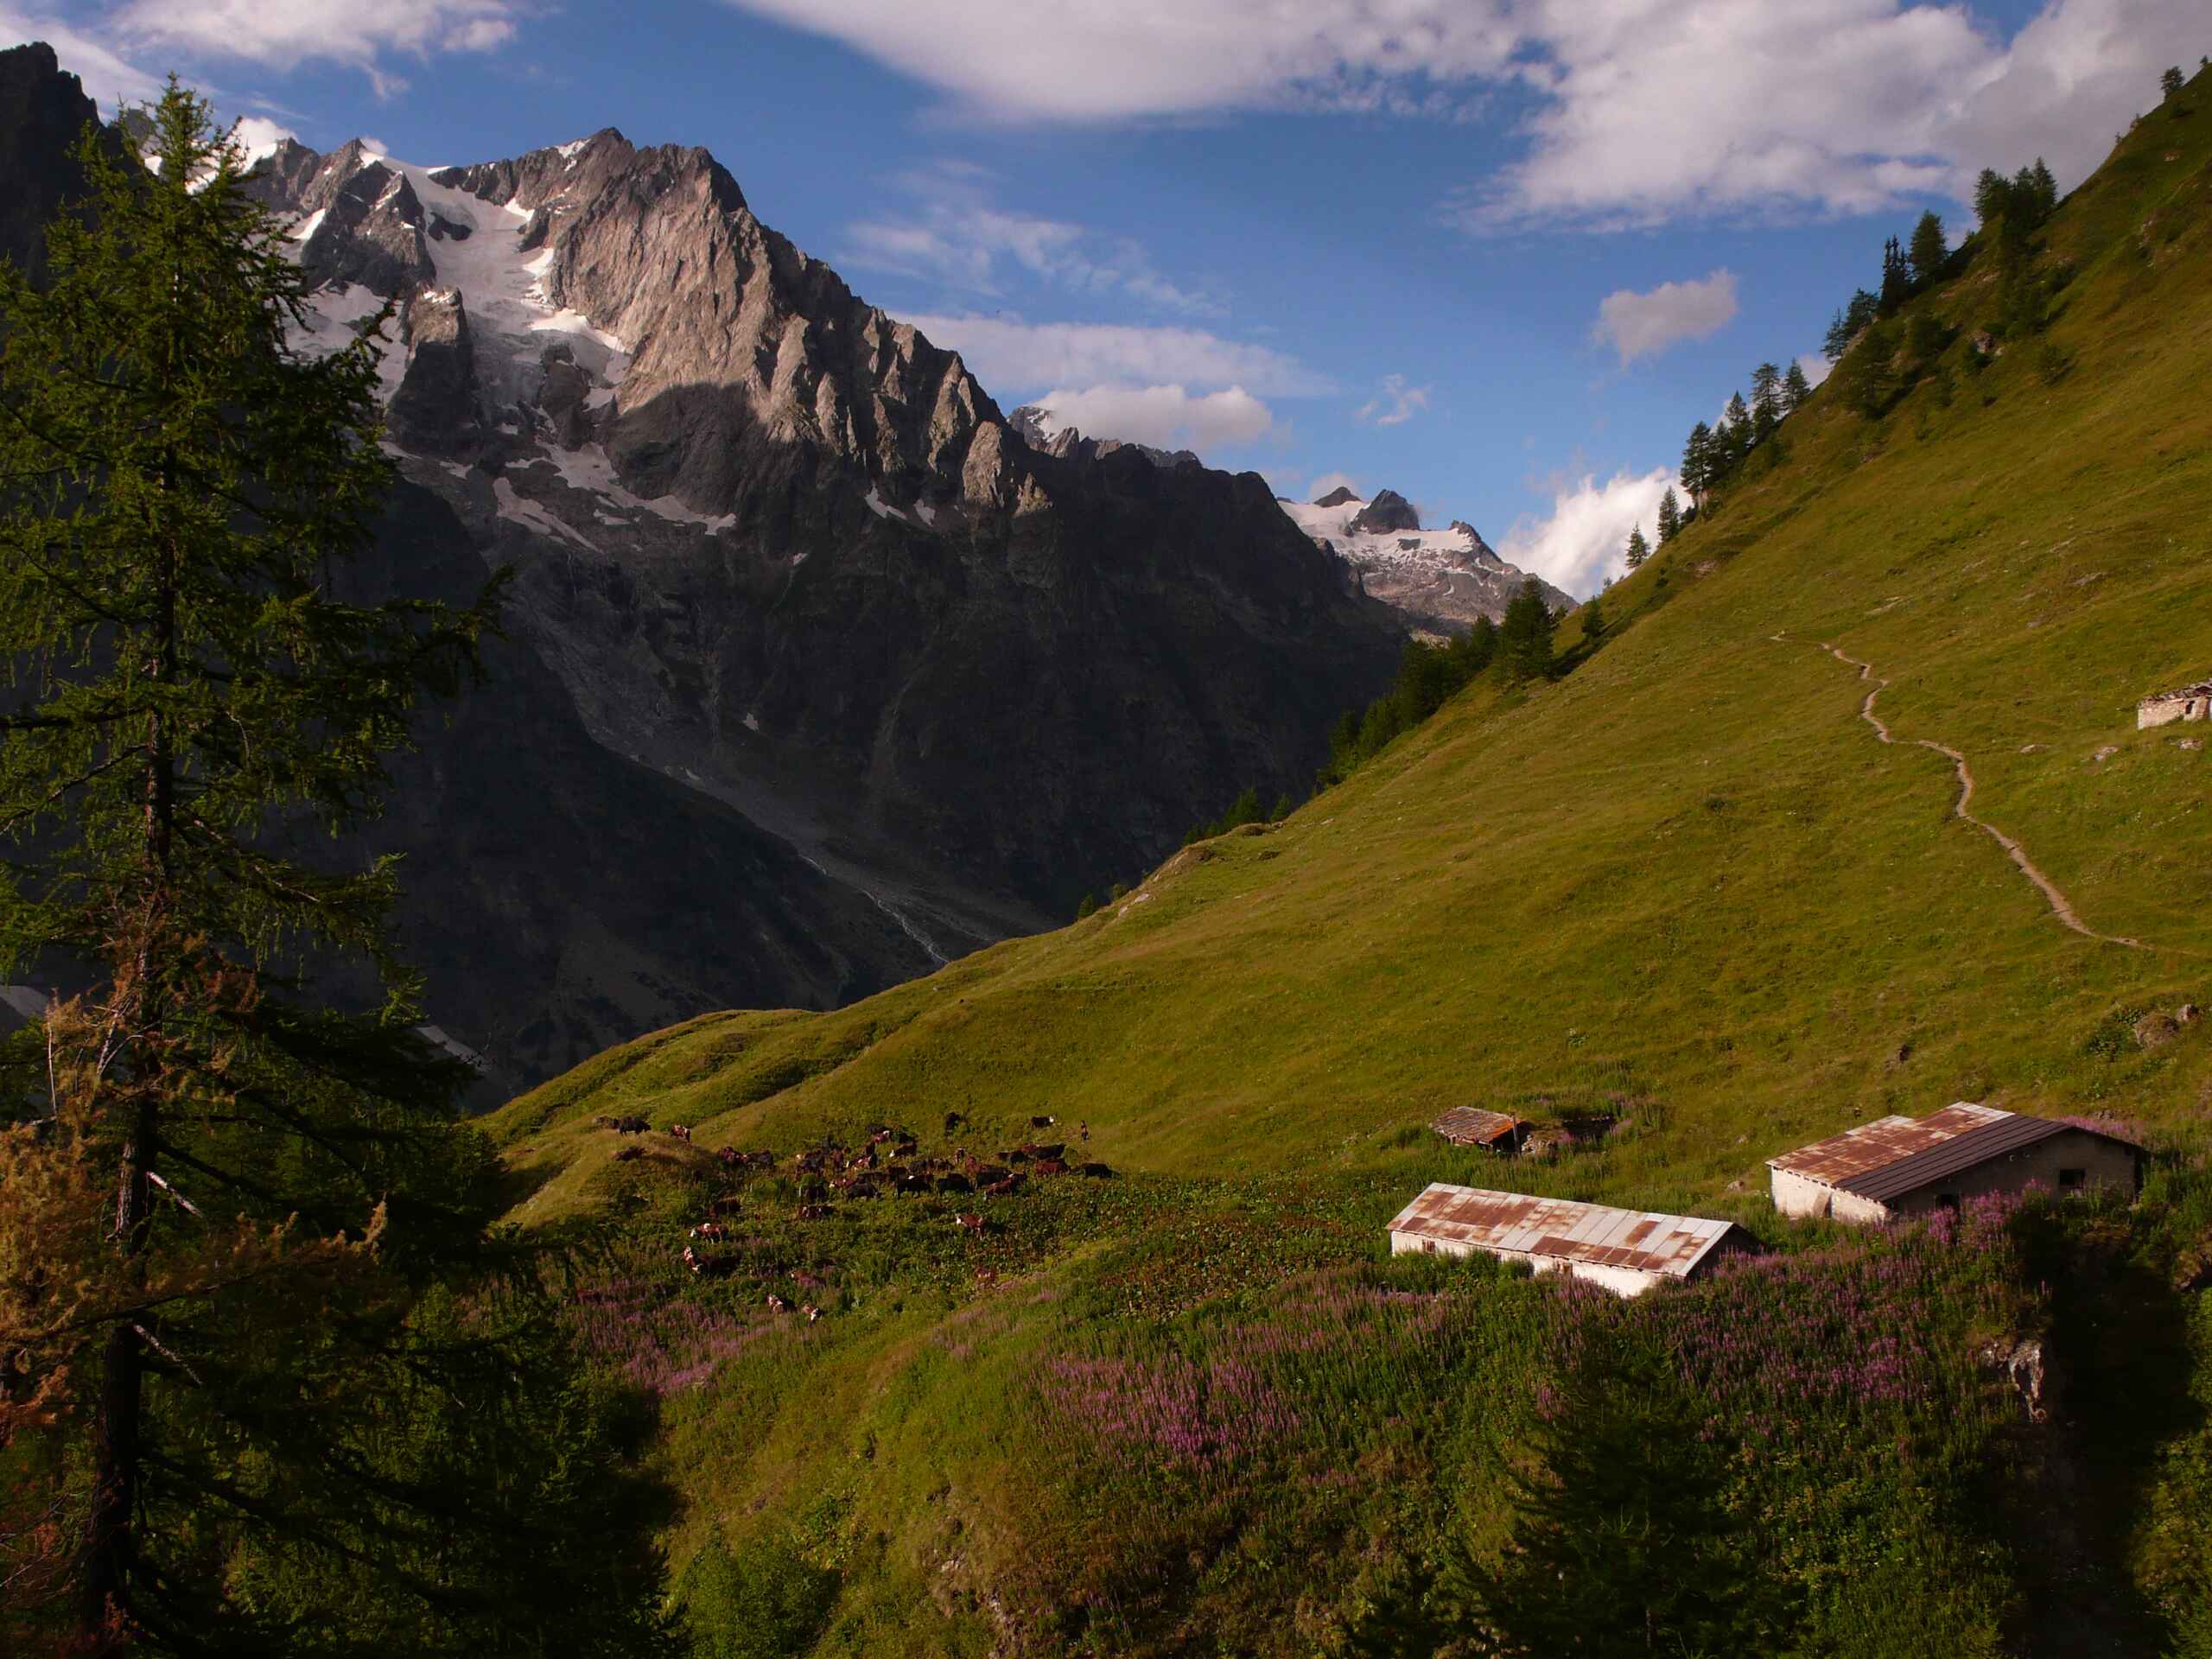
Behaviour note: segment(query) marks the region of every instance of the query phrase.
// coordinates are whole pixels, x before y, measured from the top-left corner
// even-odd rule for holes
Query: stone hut
[[[2212,718],[2212,678],[2173,690],[2147,697],[2138,704],[2138,729],[2146,729],[2177,721],[2199,721]]]
[[[1957,1205],[1965,1198],[1993,1193],[2016,1193],[2037,1182],[2063,1193],[2107,1188],[2133,1195],[2139,1187],[2144,1154],[2140,1147],[2103,1131],[1961,1102],[1918,1120],[1893,1115],[1769,1160],[1773,1203],[1783,1215],[1795,1218],[1833,1217],[1852,1223],[1875,1223]]]
[[[1688,1281],[1726,1253],[1758,1249],[1748,1234],[1727,1221],[1640,1212],[1566,1200],[1433,1183],[1389,1223],[1392,1255],[1438,1254],[1465,1257],[1478,1252],[1528,1263],[1536,1273],[1565,1272],[1624,1296],[1636,1296],[1660,1283]]]
[[[1449,1109],[1432,1122],[1431,1129],[1452,1145],[1483,1148],[1503,1154],[1511,1154],[1519,1150],[1532,1125],[1510,1115],[1471,1107]]]

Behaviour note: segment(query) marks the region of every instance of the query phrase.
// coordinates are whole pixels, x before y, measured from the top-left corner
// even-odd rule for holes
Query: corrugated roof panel
[[[1842,1185],[1854,1178],[1917,1155],[1953,1139],[2014,1115],[1971,1103],[1958,1103],[1918,1120],[1892,1115],[1769,1160],[1769,1166],[1831,1185]]]
[[[1457,1143],[1491,1146],[1524,1127],[1521,1121],[1507,1114],[1465,1106],[1449,1110],[1433,1121],[1432,1130]]]
[[[1672,1277],[1686,1277],[1734,1225],[1725,1220],[1637,1212],[1565,1200],[1433,1183],[1393,1219],[1389,1230],[1492,1250],[1602,1266],[1620,1267]]]

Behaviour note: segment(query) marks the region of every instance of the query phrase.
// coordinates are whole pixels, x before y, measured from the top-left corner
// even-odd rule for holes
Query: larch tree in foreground
[[[656,1563],[621,1541],[620,1460],[586,1406],[536,1261],[488,1233],[498,1207],[490,1152],[451,1110],[460,1075],[412,1034],[411,984],[386,947],[394,861],[352,862],[330,838],[378,811],[418,698],[453,691],[474,670],[497,584],[466,609],[345,591],[393,482],[375,398],[380,322],[327,357],[296,351],[305,289],[275,221],[241,191],[241,158],[200,99],[174,85],[152,113],[148,171],[86,136],[90,213],[52,227],[46,287],[0,265],[0,648],[11,675],[0,736],[0,966],[81,986],[16,1045],[0,1116],[0,1473],[11,1524],[0,1530],[0,1645],[234,1654],[553,1650],[650,1651]],[[385,1007],[351,1015],[317,1004],[316,975],[341,959],[366,960],[390,990]],[[612,1548],[584,1531],[579,1498],[618,1534]]]

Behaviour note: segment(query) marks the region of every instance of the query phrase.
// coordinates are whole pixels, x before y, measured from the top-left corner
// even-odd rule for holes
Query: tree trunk
[[[157,1150],[161,1073],[167,1061],[162,1037],[167,915],[172,899],[175,777],[173,735],[159,707],[148,716],[146,798],[142,865],[145,884],[139,937],[130,944],[128,992],[117,997],[114,1018],[140,1052],[128,1072],[135,1077],[131,1128],[121,1150],[114,1236],[125,1262],[124,1284],[143,1288],[150,1229],[150,1180]],[[127,1638],[141,1460],[144,1352],[135,1319],[124,1317],[110,1327],[104,1349],[95,1452],[92,1504],[88,1519],[82,1588],[85,1633],[93,1653],[111,1652]],[[147,677],[157,688],[175,679],[178,550],[165,539],[158,544],[155,627],[146,664]],[[165,492],[175,468],[163,467]]]

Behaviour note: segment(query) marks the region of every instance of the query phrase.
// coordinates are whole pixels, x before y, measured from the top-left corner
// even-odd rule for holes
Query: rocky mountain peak
[[[1417,512],[1405,498],[1387,487],[1378,492],[1347,525],[1353,533],[1383,534],[1402,531],[1418,531],[1421,527]]]
[[[1332,508],[1360,501],[1361,498],[1348,486],[1340,486],[1329,493],[1316,499],[1312,505],[1322,508]]]

